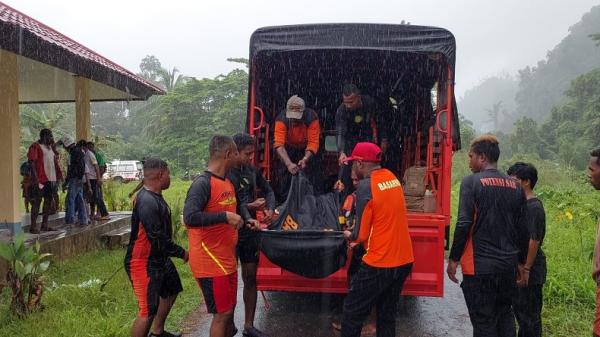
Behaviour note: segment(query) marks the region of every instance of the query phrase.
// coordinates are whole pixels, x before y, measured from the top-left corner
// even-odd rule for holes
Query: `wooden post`
[[[90,100],[90,86],[89,79],[79,76],[75,76],[75,93],[76,115],[76,141],[83,139],[91,142],[91,123]]]
[[[19,84],[17,55],[0,49],[0,152],[2,156],[0,163],[0,206],[0,228],[9,228],[13,234],[22,233],[21,222],[21,211],[20,206],[21,200],[21,191],[19,179],[20,157],[19,153],[20,141],[19,102]]]

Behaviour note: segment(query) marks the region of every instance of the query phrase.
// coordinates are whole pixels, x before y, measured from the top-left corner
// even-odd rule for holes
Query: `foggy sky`
[[[138,72],[140,60],[147,55],[155,55],[166,68],[177,67],[183,74],[200,78],[211,77],[227,72],[235,66],[225,60],[229,57],[248,57],[249,37],[255,29],[265,26],[289,24],[340,22],[383,23],[399,23],[403,19],[417,25],[428,25],[446,28],[455,35],[457,42],[457,56],[456,91],[458,96],[487,77],[504,73],[515,74],[517,70],[529,65],[534,65],[568,34],[569,27],[577,22],[593,6],[599,4],[600,0],[505,0],[401,1],[397,0],[345,1],[308,0],[302,1],[253,0],[247,1],[171,0],[167,1],[113,0],[93,1],[87,0],[1,0],[10,6],[36,19],[134,72]]]

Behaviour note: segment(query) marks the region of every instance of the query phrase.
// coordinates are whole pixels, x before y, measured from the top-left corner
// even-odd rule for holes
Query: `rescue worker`
[[[190,255],[190,268],[202,292],[207,311],[213,315],[210,330],[210,337],[227,337],[234,336],[237,332],[233,320],[233,315],[237,299],[237,266],[236,247],[238,239],[238,229],[245,223],[253,229],[258,228],[258,221],[251,219],[244,219],[236,195],[234,186],[227,177],[228,172],[238,160],[239,153],[231,137],[227,136],[214,136],[211,140],[209,146],[210,157],[207,170],[194,180],[188,191],[183,210],[184,221],[188,231]]]
[[[320,137],[320,125],[318,116],[316,112],[310,108],[306,108],[304,100],[296,95],[288,99],[285,111],[278,116],[275,123],[274,140],[274,147],[282,164],[281,168],[278,173],[277,198],[279,202],[285,201],[290,187],[292,175],[296,175],[301,169],[306,172],[314,187],[319,187],[315,183],[315,170],[309,169],[316,156],[319,149]]]
[[[411,240],[409,234],[406,208],[402,186],[394,174],[380,166],[382,151],[375,143],[361,142],[356,145],[351,156],[344,159],[352,162],[352,169],[360,180],[356,192],[356,219],[353,231],[344,230],[344,236],[353,242],[362,243],[367,250],[356,273],[352,278],[349,292],[344,302],[341,337],[359,337],[363,324],[372,308],[376,306],[377,337],[394,337],[396,307],[403,285],[411,270],[414,259]]]
[[[269,222],[274,213],[275,205],[275,196],[273,190],[258,169],[252,166],[255,150],[255,141],[248,133],[237,133],[233,138],[239,153],[238,162],[230,170],[228,176],[234,186],[238,200],[243,204],[242,212],[248,212],[244,217],[256,219],[257,211],[264,209],[264,216],[263,221]],[[258,232],[247,227],[241,227],[238,233],[237,255],[240,261],[244,286],[243,293],[245,318],[244,329],[242,333],[244,337],[262,337],[267,335],[253,326],[257,300],[257,293],[256,276],[259,259]],[[259,190],[265,197],[255,198]]]
[[[131,332],[132,337],[158,336],[165,337],[181,336],[181,334],[170,333],[164,330],[165,321],[179,293],[183,290],[180,278],[170,257],[178,257],[187,262],[188,254],[183,248],[173,242],[172,237],[172,229],[170,208],[162,196],[162,192],[170,187],[170,172],[165,161],[158,159],[149,159],[144,163],[145,181],[144,186],[137,195],[131,218],[131,234],[124,263],[125,269],[132,284],[134,292],[138,302],[139,312],[133,324]],[[150,328],[152,324],[152,332],[148,335]]]
[[[352,84],[346,84],[343,88],[343,99],[335,114],[336,138],[339,156],[339,163],[341,172],[338,184],[343,183],[344,186],[351,186],[351,168],[345,164],[347,155],[355,146],[358,142],[371,142],[377,144],[381,143],[382,151],[386,152],[388,144],[385,128],[378,126],[378,119],[382,117],[378,112],[378,108],[374,99],[368,95],[362,94],[356,85]],[[349,188],[347,193],[352,192]]]
[[[463,178],[460,190],[459,208],[453,242],[448,261],[447,274],[451,281],[458,283],[456,275],[457,267],[460,261],[463,277],[461,285],[472,324],[474,337],[511,337],[515,336],[515,321],[511,304],[516,287],[518,262],[523,263],[527,252],[528,235],[525,227],[520,225],[526,203],[524,192],[518,183],[497,169],[497,163],[500,153],[498,139],[492,135],[482,135],[471,142],[469,154],[469,166],[473,174]]]
[[[354,228],[356,216],[356,191],[348,195],[347,195],[342,206],[342,212],[344,217],[345,225],[343,229],[346,230],[352,231]],[[353,276],[355,275],[362,261],[362,258],[366,252],[362,244],[354,243],[350,243],[349,245],[352,250],[352,255],[350,264],[348,270],[348,287],[349,287]],[[374,335],[376,332],[376,328],[374,323],[375,311],[373,309],[362,329],[361,335]],[[352,182],[355,191],[358,186],[359,180],[354,170],[351,174]],[[337,322],[332,323],[333,329],[341,330],[341,323]]]

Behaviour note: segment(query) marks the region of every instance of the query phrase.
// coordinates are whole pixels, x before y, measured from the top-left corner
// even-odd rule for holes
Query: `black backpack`
[[[69,177],[80,179],[84,177],[85,171],[85,165],[84,154],[80,146],[76,146],[70,150],[70,159],[69,163],[68,172]]]
[[[26,161],[22,163],[20,167],[20,175],[24,177],[26,177],[30,175],[32,171],[32,167],[30,162],[28,161]]]

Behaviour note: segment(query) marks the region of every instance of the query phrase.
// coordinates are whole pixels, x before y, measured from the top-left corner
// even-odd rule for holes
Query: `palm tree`
[[[22,105],[20,110],[21,138],[21,154],[24,154],[29,145],[37,140],[40,130],[46,128],[51,129],[56,139],[68,133],[65,131],[59,128],[60,121],[63,121],[67,114],[64,104],[45,104],[43,105]]]
[[[159,82],[167,92],[170,92],[179,86],[186,83],[190,79],[182,74],[177,75],[180,71],[174,66],[171,71],[165,68],[161,68],[158,72],[158,78]]]

